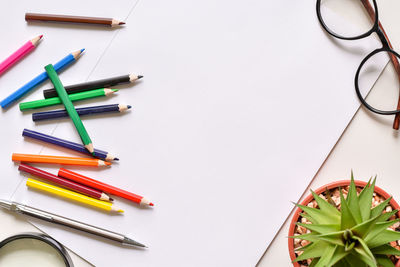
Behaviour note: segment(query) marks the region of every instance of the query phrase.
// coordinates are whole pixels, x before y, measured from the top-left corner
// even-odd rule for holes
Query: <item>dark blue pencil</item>
[[[55,137],[27,129],[24,129],[22,134],[23,135],[21,136],[28,137],[48,143],[52,144],[65,148],[69,149],[86,154],[87,155],[92,155],[85,147],[84,145],[76,143]],[[107,152],[98,149],[94,149],[93,157],[94,156],[100,159],[108,161],[116,160],[120,160],[111,155]]]
[[[105,105],[88,107],[80,108],[76,108],[76,110],[79,116],[86,115],[92,115],[104,113],[117,112],[123,112],[131,108],[131,106],[129,105],[117,104],[113,104],[109,105]],[[52,111],[42,112],[33,113],[32,116],[32,120],[34,121],[38,121],[68,117],[68,114],[66,110],[56,110]]]

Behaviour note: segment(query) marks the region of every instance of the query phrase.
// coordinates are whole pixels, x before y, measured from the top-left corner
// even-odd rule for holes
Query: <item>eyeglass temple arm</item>
[[[374,9],[370,3],[369,0],[361,0],[361,1],[368,13],[370,17],[374,22],[375,19],[375,13]],[[398,60],[396,56],[391,53],[389,55],[398,77],[400,83],[400,65]],[[393,48],[387,35],[380,21],[378,21],[378,25],[379,27],[386,39],[390,49],[394,49]],[[395,116],[395,117],[393,125],[393,129],[398,130],[400,125],[400,115],[398,112]],[[397,110],[400,110],[400,94],[397,106]]]

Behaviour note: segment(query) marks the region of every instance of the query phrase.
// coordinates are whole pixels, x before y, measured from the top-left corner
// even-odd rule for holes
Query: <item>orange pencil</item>
[[[66,157],[59,156],[39,155],[28,154],[24,154],[12,153],[12,161],[17,161],[31,163],[39,163],[58,164],[67,165],[90,166],[98,166],[96,167],[104,166],[108,166],[112,164],[110,162],[106,162],[102,160],[89,158]]]

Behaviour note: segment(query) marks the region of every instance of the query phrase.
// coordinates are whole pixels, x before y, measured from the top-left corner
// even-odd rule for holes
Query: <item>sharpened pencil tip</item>
[[[123,213],[124,213],[124,210],[120,209],[119,208],[118,212]]]
[[[119,22],[119,25],[123,25],[127,23],[124,22]]]
[[[109,201],[114,201],[114,199],[110,197],[109,196]]]
[[[119,158],[116,157],[112,160],[119,161]]]
[[[42,39],[43,35],[41,35],[40,34],[39,39]]]
[[[143,75],[139,75],[137,76],[138,78],[136,79],[140,79],[143,78]]]
[[[151,206],[155,206],[154,205],[152,202],[148,204]]]
[[[131,109],[133,107],[131,105],[127,105],[127,109]]]
[[[85,48],[84,48],[80,50],[80,53],[83,53],[85,50]]]
[[[105,165],[110,166],[111,166],[111,163],[109,162],[104,162]]]

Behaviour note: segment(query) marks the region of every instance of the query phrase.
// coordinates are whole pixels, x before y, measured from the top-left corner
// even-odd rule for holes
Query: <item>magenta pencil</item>
[[[0,64],[0,75],[3,73],[30,52],[35,48],[43,36],[44,35],[40,35],[27,42],[21,47],[6,59],[2,62]]]

